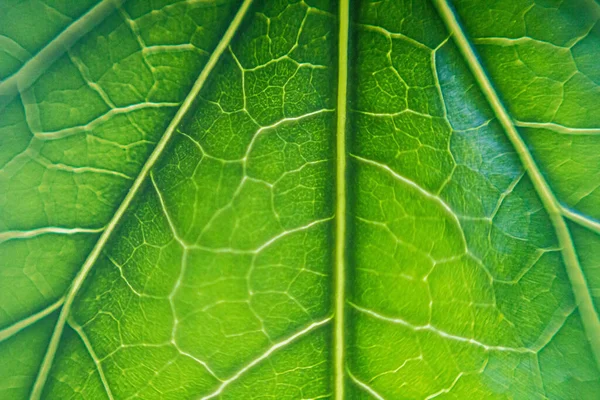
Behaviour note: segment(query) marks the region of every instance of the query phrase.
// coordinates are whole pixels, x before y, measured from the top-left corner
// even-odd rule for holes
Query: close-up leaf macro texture
[[[0,0],[0,400],[250,399],[271,400],[517,399],[600,400],[600,4],[593,0]]]

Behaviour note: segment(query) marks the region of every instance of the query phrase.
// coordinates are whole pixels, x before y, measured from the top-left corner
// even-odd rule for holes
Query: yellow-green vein
[[[334,380],[335,400],[344,400],[345,342],[345,283],[346,221],[346,119],[347,108],[348,54],[349,28],[349,0],[341,0],[339,6],[339,27],[338,60],[337,114],[336,151],[336,246],[335,253],[335,312],[334,335]]]

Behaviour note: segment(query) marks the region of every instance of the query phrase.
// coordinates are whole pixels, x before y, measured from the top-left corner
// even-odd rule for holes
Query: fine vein
[[[137,192],[142,185],[149,172],[162,153],[174,131],[190,108],[222,54],[226,49],[235,34],[251,4],[253,0],[245,0],[242,4],[221,40],[216,47],[192,88],[154,150],[144,165],[129,191],[105,230],[86,260],[82,268],[75,278],[65,298],[65,302],[58,319],[45,356],[32,390],[31,399],[36,400],[40,398],[57,350],[64,327],[74,299],[90,270],[102,251],[110,236],[133,200]]]
[[[530,178],[550,218],[556,232],[561,248],[563,258],[571,285],[584,327],[597,363],[600,365],[600,320],[595,311],[589,288],[582,270],[567,226],[562,214],[561,206],[536,164],[525,143],[517,131],[516,126],[492,85],[492,84],[447,0],[433,0],[447,28],[451,32],[458,47],[482,91],[514,147]]]
[[[0,83],[0,106],[9,101],[19,92],[25,90],[57,59],[82,37],[103,21],[103,20],[126,0],[103,0],[71,24],[51,41],[33,57],[28,60],[18,71]]]
[[[344,318],[345,314],[345,252],[346,230],[346,118],[348,67],[349,15],[349,0],[341,0],[339,6],[338,80],[337,103],[336,161],[336,235],[335,264],[335,312],[334,335],[334,378],[335,400],[344,400],[344,354],[345,340],[344,336],[345,324]]]

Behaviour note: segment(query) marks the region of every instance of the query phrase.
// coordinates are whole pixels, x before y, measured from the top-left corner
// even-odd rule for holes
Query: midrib
[[[345,326],[345,291],[346,261],[345,257],[346,249],[346,203],[347,199],[346,190],[346,128],[347,106],[348,56],[349,26],[349,0],[341,0],[339,4],[339,24],[337,102],[336,158],[336,207],[335,274],[335,309],[334,332],[334,384],[335,400],[344,400],[345,340],[344,334]]]
[[[67,294],[43,360],[31,393],[30,400],[36,400],[40,398],[53,362],[72,304],[86,277],[104,248],[110,236],[129,207],[150,171],[166,147],[175,130],[192,105],[218,61],[222,53],[226,50],[240,25],[253,0],[244,0],[225,33],[213,52],[175,116],[168,126],[154,150],[142,168],[139,174],[113,217],[100,237],[75,278]]]
[[[459,49],[481,89],[515,149],[529,176],[552,222],[560,244],[562,255],[570,282],[586,333],[597,363],[600,366],[600,320],[595,310],[589,288],[582,270],[567,226],[562,214],[560,204],[547,183],[525,143],[517,131],[515,125],[492,85],[486,73],[447,0],[433,0],[445,24],[452,35]]]

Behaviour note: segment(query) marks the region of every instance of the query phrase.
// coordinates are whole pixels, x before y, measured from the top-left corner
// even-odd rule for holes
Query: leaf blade
[[[468,40],[447,1],[443,0],[436,0],[435,3],[449,29],[453,34],[461,51],[495,113],[520,157],[552,221],[558,237],[570,281],[576,298],[579,309],[583,316],[583,322],[597,362],[600,364],[600,319],[594,307],[591,295],[579,263],[569,231],[561,213],[559,203],[536,164],[525,143],[517,131],[516,127],[482,67]]]

